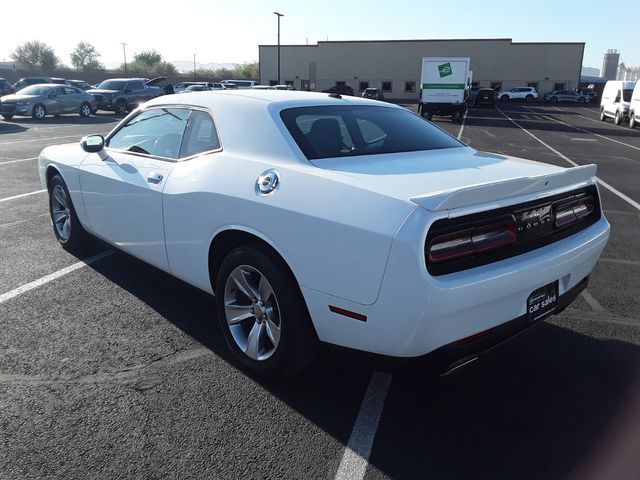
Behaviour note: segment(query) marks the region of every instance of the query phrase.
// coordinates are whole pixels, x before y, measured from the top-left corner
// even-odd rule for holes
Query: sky
[[[50,0],[30,0],[28,9],[15,0],[3,0],[2,17],[6,20],[13,18],[21,21],[4,21],[0,41],[0,61],[10,61],[10,55],[17,45],[32,40],[40,40],[52,47],[63,63],[70,65],[69,55],[79,41],[90,42],[101,53],[100,61],[107,65],[121,63],[123,59],[122,41],[126,43],[127,59],[142,50],[157,49],[167,61],[192,61],[194,53],[198,63],[244,63],[258,60],[258,45],[277,43],[277,11],[285,15],[281,20],[281,44],[311,44],[327,40],[369,40],[465,38],[511,38],[516,42],[586,42],[583,66],[601,68],[604,50],[617,49],[627,66],[640,66],[640,49],[631,26],[640,15],[640,1],[630,0],[610,4],[600,1],[561,2],[546,0],[526,1],[460,0],[449,2],[422,0],[352,2],[348,0],[293,1],[289,0],[162,0],[138,2],[119,0],[98,0],[87,3],[69,4],[72,8],[52,8]],[[630,29],[619,28],[629,18]]]

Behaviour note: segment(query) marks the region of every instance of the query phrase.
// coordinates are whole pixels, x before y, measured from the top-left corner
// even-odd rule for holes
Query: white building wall
[[[281,82],[293,81],[296,88],[301,89],[303,80],[309,80],[311,90],[319,91],[331,87],[337,81],[344,81],[358,93],[360,81],[368,81],[371,87],[381,87],[383,81],[392,81],[392,92],[385,92],[386,98],[399,99],[417,98],[418,92],[405,92],[405,81],[415,81],[419,90],[420,69],[422,57],[439,56],[470,57],[473,80],[481,86],[491,86],[491,82],[501,82],[504,89],[526,85],[530,82],[537,82],[540,94],[554,89],[555,84],[564,82],[564,88],[578,87],[584,43],[514,43],[509,39],[490,39],[486,40],[421,40],[399,41],[329,41],[307,46],[281,46]],[[259,49],[260,75],[261,83],[266,84],[277,79],[277,47],[273,45],[261,45]]]

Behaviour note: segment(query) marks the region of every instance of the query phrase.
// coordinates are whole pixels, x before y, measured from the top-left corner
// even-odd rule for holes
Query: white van
[[[257,85],[259,85],[259,81],[247,80],[224,80],[220,82],[225,85],[228,84],[236,84],[238,89],[249,89]]]
[[[636,128],[636,127],[640,121],[640,79],[636,84],[632,94],[629,110],[629,123],[631,128]]]
[[[628,119],[629,115],[629,110],[632,93],[635,86],[635,82],[614,81],[607,81],[602,96],[600,108],[600,120],[605,121],[607,117],[613,118],[616,125],[620,125],[624,119]]]

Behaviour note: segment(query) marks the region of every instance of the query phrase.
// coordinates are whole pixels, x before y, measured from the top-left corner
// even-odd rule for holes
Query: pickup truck
[[[164,88],[156,85],[167,78],[165,77],[157,77],[151,80],[141,78],[120,78],[108,79],[100,83],[96,88],[87,90],[87,93],[93,94],[96,100],[97,109],[102,110],[112,111],[119,115],[123,115],[145,102],[151,99],[164,94]]]

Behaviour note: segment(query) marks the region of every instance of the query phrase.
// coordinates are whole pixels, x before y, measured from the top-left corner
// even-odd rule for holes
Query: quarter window
[[[180,156],[182,158],[208,151],[220,149],[220,144],[216,129],[211,116],[205,112],[199,111],[193,111],[189,117],[187,133],[187,140],[183,142],[182,149]]]
[[[142,82],[138,81],[133,81],[128,83],[126,88],[132,91],[137,91],[144,90],[144,86],[143,86]]]

